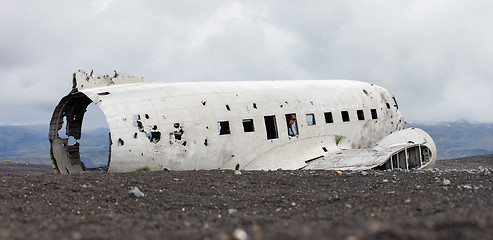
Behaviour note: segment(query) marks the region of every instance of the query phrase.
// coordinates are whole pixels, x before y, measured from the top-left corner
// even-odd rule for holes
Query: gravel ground
[[[439,161],[434,171],[373,171],[351,172],[317,171],[243,171],[239,172],[218,170],[210,171],[170,171],[115,173],[89,173],[66,175],[52,175],[50,166],[0,163],[0,239],[272,239],[461,239],[493,239],[493,155]],[[137,187],[145,196],[139,197],[128,193],[132,187]]]

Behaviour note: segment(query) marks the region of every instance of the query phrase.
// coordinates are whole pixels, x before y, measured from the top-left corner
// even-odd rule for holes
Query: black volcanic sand
[[[455,160],[441,160],[434,171],[388,172],[379,171],[345,172],[341,175],[333,171],[243,171],[239,174],[229,171],[168,171],[117,173],[90,173],[63,175],[48,173],[41,174],[39,168],[52,172],[50,166],[0,163],[0,239],[232,239],[246,237],[254,239],[493,239],[493,180],[492,155]],[[145,197],[127,197],[129,191],[134,185],[144,193]],[[468,159],[473,163],[468,167]]]

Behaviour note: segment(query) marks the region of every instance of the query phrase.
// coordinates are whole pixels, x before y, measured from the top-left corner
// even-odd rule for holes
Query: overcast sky
[[[294,79],[353,79],[377,84],[390,90],[396,97],[406,120],[417,122],[465,120],[479,122],[493,122],[493,1],[489,0],[364,0],[326,0],[300,1],[274,0],[242,1],[226,0],[206,1],[144,0],[140,1],[122,0],[78,0],[10,1],[0,1],[0,125],[13,124],[48,124],[52,113],[59,100],[71,91],[72,75],[79,68],[100,75],[112,75],[115,70],[162,81],[224,81]]]

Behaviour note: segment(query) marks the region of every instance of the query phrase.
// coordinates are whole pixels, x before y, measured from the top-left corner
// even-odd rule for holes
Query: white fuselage
[[[162,83],[123,73],[115,73],[114,77],[88,75],[82,71],[74,73],[74,83],[72,91],[62,99],[55,109],[50,124],[51,155],[54,171],[58,173],[71,173],[91,170],[80,160],[79,143],[69,145],[68,138],[80,139],[83,116],[89,103],[93,102],[104,112],[110,131],[110,151],[108,164],[98,169],[123,172],[141,169],[161,170],[222,169],[252,169],[256,170],[289,169],[338,169],[343,170],[399,168],[403,169],[432,168],[436,160],[436,147],[431,137],[424,131],[412,128],[403,130],[405,123],[393,95],[383,88],[369,83],[344,80],[258,81],[244,82],[208,82]],[[66,137],[57,134],[65,125]]]
[[[142,167],[142,163],[152,169],[161,169],[165,168],[177,170],[194,169],[215,169],[219,168],[234,169],[238,164],[241,169],[297,169],[306,165],[305,161],[321,156],[326,151],[333,151],[337,148],[368,148],[390,133],[403,129],[404,123],[403,118],[393,99],[393,95],[381,87],[362,82],[341,80],[315,81],[299,81],[227,82],[165,83],[153,83],[121,85],[117,88],[113,87],[92,88],[81,91],[90,97],[103,111],[107,119],[111,133],[112,146],[111,151],[110,171],[125,171]],[[289,137],[285,114],[296,114],[300,137]],[[229,134],[220,135],[220,123],[229,125]],[[243,121],[253,124],[254,131],[245,132]],[[275,121],[275,129],[266,125],[266,121]],[[358,110],[363,111],[364,120],[358,120]],[[342,121],[344,112],[348,113],[349,121]],[[316,123],[308,125],[307,114],[310,121],[314,117]],[[332,122],[325,118],[328,113],[332,114]],[[267,136],[268,131],[276,135]],[[156,139],[158,131],[160,136]]]

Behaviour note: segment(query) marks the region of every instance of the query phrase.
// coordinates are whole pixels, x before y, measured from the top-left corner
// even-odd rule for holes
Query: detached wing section
[[[329,153],[322,157],[309,162],[303,169],[347,170],[386,169],[400,168],[403,169],[430,169],[435,165],[437,152],[436,147],[432,139],[427,133],[420,129],[414,128],[409,128],[394,133],[387,136],[381,140],[371,149],[353,149],[343,150],[338,153]]]

